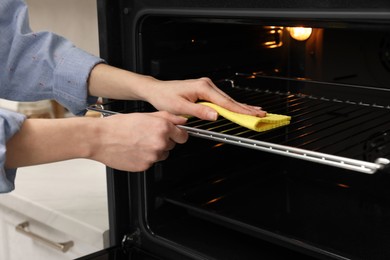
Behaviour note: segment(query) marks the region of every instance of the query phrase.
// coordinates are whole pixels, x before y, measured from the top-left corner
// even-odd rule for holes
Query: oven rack
[[[289,157],[368,174],[372,174],[383,169],[389,164],[390,148],[390,106],[364,100],[354,100],[352,96],[344,99],[331,91],[347,88],[350,93],[357,92],[356,98],[367,96],[374,88],[303,80],[295,80],[265,77],[267,80],[272,79],[271,83],[277,83],[278,80],[288,84],[278,88],[265,88],[266,84],[262,84],[257,81],[251,82],[254,78],[250,77],[244,80],[226,79],[220,82],[228,82],[228,88],[223,90],[240,102],[264,107],[267,112],[292,116],[290,125],[260,133],[243,128],[224,119],[219,119],[215,122],[209,123],[199,120],[191,120],[183,127],[193,136]],[[306,87],[318,89],[318,93],[324,93],[328,96],[310,94],[299,92],[300,86],[304,83]],[[380,91],[379,94],[383,97],[387,95],[387,91]],[[263,79],[256,75],[255,80]],[[297,91],[293,93],[290,89]]]
[[[234,145],[252,149],[266,152],[304,160],[354,171],[369,174],[373,174],[380,169],[383,169],[390,161],[385,158],[378,158],[374,163],[338,156],[298,148],[261,141],[224,134],[192,127],[184,126],[178,126],[181,128],[186,130],[189,134],[193,136]]]
[[[379,170],[384,168],[390,161],[385,158],[379,158],[374,162],[369,162],[338,156],[288,146],[284,145],[280,145],[273,143],[245,138],[201,129],[194,127],[180,125],[179,127],[186,130],[189,134],[193,136],[243,147],[266,152],[304,160],[354,171],[369,174],[373,174]],[[105,110],[102,106],[92,106],[87,109],[92,111],[101,112],[103,116],[107,116],[118,113],[109,110]]]

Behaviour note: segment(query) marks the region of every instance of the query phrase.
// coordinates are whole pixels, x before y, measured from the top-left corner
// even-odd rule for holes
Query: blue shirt
[[[23,0],[0,0],[0,98],[17,101],[34,101],[46,99],[54,99],[76,115],[81,115],[85,113],[85,109],[88,105],[96,102],[97,98],[88,96],[87,87],[87,82],[90,72],[95,65],[105,61],[80,49],[64,38],[49,32],[32,32],[29,26],[27,6]],[[4,169],[5,160],[6,143],[14,134],[18,132],[26,117],[20,114],[0,108],[0,192],[8,192],[14,189],[14,184],[16,169]]]

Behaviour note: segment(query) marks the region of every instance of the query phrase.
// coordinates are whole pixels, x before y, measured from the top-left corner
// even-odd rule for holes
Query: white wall
[[[81,48],[90,53],[99,56],[98,32],[97,17],[97,11],[96,0],[25,0],[29,8],[30,26],[33,31],[50,31],[63,36],[74,43],[77,47]],[[14,111],[18,110],[18,102],[16,102],[0,99],[0,107],[9,109]]]
[[[29,7],[30,23],[32,30],[37,31],[45,30],[46,31],[51,31],[61,35],[69,39],[77,46],[95,55],[99,55],[98,34],[96,0],[26,0]]]

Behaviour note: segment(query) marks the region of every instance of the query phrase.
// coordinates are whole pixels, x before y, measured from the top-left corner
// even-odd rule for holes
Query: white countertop
[[[19,168],[17,172],[16,181],[16,188],[13,192],[6,194],[0,194],[0,204],[23,214],[33,219],[87,242],[92,245],[99,247],[103,247],[103,233],[108,230],[108,215],[106,185],[106,170],[103,164],[89,160],[79,159],[28,167]]]

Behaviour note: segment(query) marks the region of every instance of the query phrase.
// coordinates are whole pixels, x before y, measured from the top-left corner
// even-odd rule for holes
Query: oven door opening
[[[387,244],[390,231],[389,175],[386,164],[390,155],[389,136],[390,123],[389,102],[390,95],[389,36],[385,25],[372,25],[308,22],[303,26],[312,28],[311,35],[305,40],[292,39],[291,28],[301,25],[296,21],[286,21],[254,19],[236,19],[170,16],[146,16],[139,25],[137,67],[140,72],[162,79],[179,79],[208,76],[221,88],[238,101],[261,106],[268,112],[290,115],[292,119],[290,125],[261,133],[250,131],[221,118],[214,122],[207,122],[191,118],[186,126],[194,130],[188,142],[175,148],[167,161],[158,163],[138,179],[142,188],[139,201],[143,206],[142,221],[147,232],[143,240],[154,239],[171,246],[190,251],[199,258],[232,259],[275,258],[275,251],[287,257],[295,254],[300,257],[327,259],[379,259],[390,258],[390,250]],[[239,144],[237,137],[272,145],[262,149],[251,149]],[[215,134],[227,136],[237,143],[214,138]],[[197,135],[196,129],[207,131],[206,137]],[[274,152],[277,147],[287,148],[283,153]],[[149,247],[143,241],[140,247]],[[290,146],[300,150],[288,150]]]

